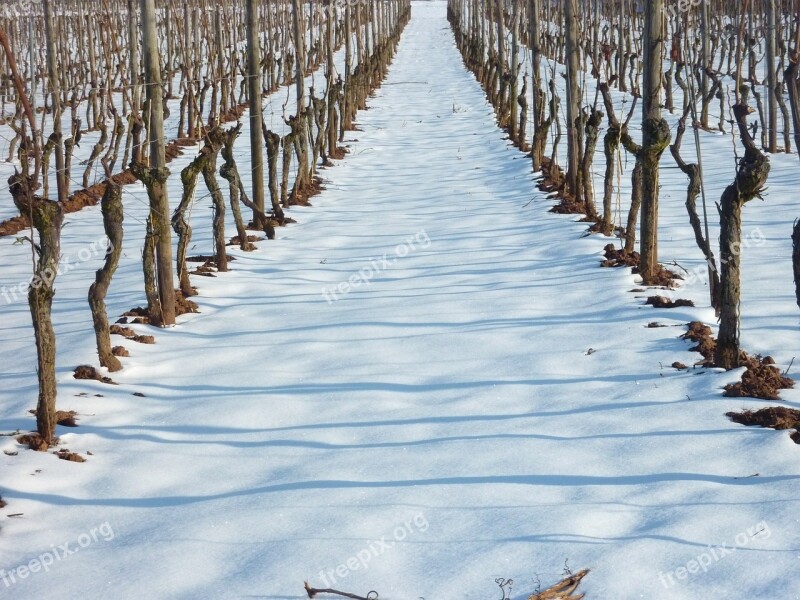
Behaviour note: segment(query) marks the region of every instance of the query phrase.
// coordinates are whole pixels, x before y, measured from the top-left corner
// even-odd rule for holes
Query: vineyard
[[[800,1],[784,0],[10,0],[0,7],[0,343],[2,411],[0,415],[0,589],[8,598],[473,598],[477,600],[800,598],[795,580],[800,399],[792,378],[800,348],[800,212],[796,202],[800,148]]]

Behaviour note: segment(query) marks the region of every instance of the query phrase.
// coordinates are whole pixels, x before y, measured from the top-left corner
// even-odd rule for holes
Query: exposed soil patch
[[[147,309],[142,307],[136,307],[122,314],[124,318],[126,316],[125,323],[143,324],[149,324],[150,322]]]
[[[110,327],[110,333],[114,335],[120,335],[132,341],[145,344],[155,344],[155,339],[153,336],[145,335],[137,335],[132,329],[116,324]]]
[[[59,459],[66,460],[72,462],[84,463],[86,459],[76,453],[71,452],[67,449],[60,449],[55,454]]]
[[[789,435],[795,443],[800,444],[800,411],[783,407],[769,407],[755,411],[731,412],[725,414],[734,422],[747,426],[756,426],[778,430],[795,430]]]
[[[179,138],[168,143],[165,148],[166,156],[166,162],[168,163],[183,154],[182,149],[186,147],[190,147],[198,145],[198,140],[189,138]]]
[[[244,103],[231,108],[225,113],[220,117],[220,123],[227,123],[239,120],[244,113],[248,107],[248,104]]]
[[[17,442],[25,446],[34,451],[45,452],[49,449],[49,445],[36,431],[31,433],[22,435],[17,438]]]
[[[112,353],[114,356],[121,357],[129,357],[130,355],[127,349],[123,346],[114,346],[112,349]]]
[[[117,385],[111,378],[103,376],[93,367],[88,365],[82,365],[75,368],[73,376],[75,379],[84,380],[96,380],[103,383]]]
[[[698,321],[694,321],[687,324],[687,332],[681,336],[681,339],[687,340],[697,343],[689,350],[700,353],[704,359],[701,363],[703,367],[713,367],[716,347],[716,342],[712,335],[712,331],[710,327]]]
[[[194,270],[190,272],[191,275],[195,275],[207,277],[216,277],[217,270],[215,264],[211,261],[209,261],[199,266]]]
[[[559,214],[586,214],[586,208],[583,204],[576,202],[570,197],[562,196],[559,204],[553,206],[548,212]]]
[[[655,322],[651,322],[645,327],[650,328],[664,328],[668,326],[657,322],[653,321]]]
[[[186,260],[190,262],[201,262],[203,263],[190,272],[191,275],[196,275],[208,277],[216,277],[217,269],[214,257],[198,256]],[[229,261],[237,259],[233,256],[228,256]]]
[[[311,204],[309,199],[321,193],[325,189],[322,183],[322,179],[316,175],[310,184],[306,188],[295,193],[293,192],[288,199],[288,205],[296,205],[309,207]]]
[[[617,248],[614,244],[610,243],[604,247],[604,253],[605,259],[601,264],[602,267],[635,267],[639,265],[640,256],[638,252],[634,251],[629,253],[623,248]]]
[[[66,427],[78,427],[77,420],[76,421],[77,413],[74,411],[56,411],[56,418],[57,424]]]
[[[596,221],[592,220],[587,230],[589,233],[593,233],[607,235],[603,229],[603,225],[602,220]],[[618,226],[614,226],[612,231],[610,235],[613,237],[622,238],[624,239],[625,235],[625,228]]]
[[[633,273],[637,274],[640,260],[640,255],[637,251],[628,252],[623,248],[618,248],[614,243],[609,243],[604,248],[604,255],[605,259],[601,263],[601,267],[632,267]],[[677,281],[682,279],[679,275],[659,265],[657,273],[648,281],[643,284],[653,287],[659,286],[669,288],[675,287]],[[631,291],[645,291],[637,289]]]
[[[336,160],[340,160],[345,157],[347,153],[347,149],[341,146],[337,146],[334,151],[330,153],[330,158]]]
[[[212,263],[215,259],[215,256],[211,255],[196,255],[198,256],[187,257],[186,260],[188,262],[205,263],[211,261]],[[226,258],[229,262],[236,261],[236,256],[230,256]]]
[[[136,307],[124,313],[123,317],[117,321],[117,323],[110,328],[110,333],[120,335],[139,343],[152,344],[156,342],[153,336],[137,335],[132,329],[119,326],[126,323],[140,324],[149,324],[150,320],[147,309],[143,307]],[[189,300],[185,294],[179,289],[175,289],[175,305],[176,317],[188,313],[199,313],[199,308],[197,304]],[[206,261],[205,265],[213,264],[213,260],[206,260],[208,257],[192,257],[187,259],[188,262]],[[122,353],[117,356],[128,356],[126,348],[118,347]],[[228,257],[229,262],[235,260],[235,257]],[[196,290],[192,288],[196,295]]]
[[[110,334],[115,335],[120,335],[128,339],[133,339],[137,335],[132,329],[115,324],[110,327]]]
[[[0,223],[0,236],[7,236],[14,235],[29,227],[29,220],[25,217],[17,216],[6,220]]]
[[[672,288],[676,286],[676,282],[683,279],[679,275],[659,265],[656,274],[645,284],[651,286],[660,286],[668,288]],[[638,274],[638,268],[634,268],[633,272]]]
[[[110,181],[122,186],[129,185],[138,181],[132,171],[129,168],[112,176],[109,180],[104,180],[89,187],[74,191],[63,204],[64,213],[77,212],[86,207],[98,204],[102,198]],[[7,236],[14,235],[25,229],[30,227],[29,219],[24,214],[6,220],[0,223],[0,236]],[[171,141],[166,147],[166,153],[167,163],[182,155],[182,148],[197,145],[199,141],[186,138]],[[235,110],[228,113],[232,115],[235,114]],[[234,117],[230,120],[239,119]]]
[[[677,361],[671,364],[671,366],[677,370],[687,370],[689,367],[682,363]]]
[[[780,400],[780,390],[794,388],[794,382],[791,378],[784,376],[776,366],[772,357],[749,356],[742,352],[743,356],[740,362],[741,366],[745,366],[746,370],[740,382],[730,384],[725,387],[724,395],[728,397],[750,397],[771,400]]]
[[[180,316],[189,313],[199,313],[199,306],[194,302],[188,299],[182,291],[176,289],[175,296],[175,306],[176,316]]]
[[[748,397],[769,400],[780,400],[780,390],[794,388],[794,381],[780,372],[771,357],[751,356],[741,350],[740,365],[746,368],[740,382],[727,385],[724,392],[725,397]],[[713,367],[715,358],[716,342],[712,335],[711,327],[696,321],[688,324],[686,333],[682,335],[682,339],[689,340],[697,344],[689,350],[700,353],[703,357],[702,366]]]
[[[88,206],[93,206],[99,203],[103,196],[108,185],[107,180],[76,191],[62,204],[65,213],[75,213]],[[20,215],[6,220],[0,223],[0,236],[10,236],[30,227],[30,222],[26,215]],[[135,175],[127,168],[126,170],[113,176],[111,180],[120,185],[127,185],[136,181]]]
[[[275,228],[297,223],[297,221],[290,217],[284,216],[283,220],[277,219],[271,212],[267,220],[267,227],[268,235],[273,236],[268,239],[274,239]],[[247,230],[263,231],[263,228],[257,226],[254,221],[250,221],[246,226]],[[310,206],[309,204],[305,204],[306,206]],[[237,235],[234,239],[238,239]]]
[[[565,176],[563,171],[557,163],[552,162],[549,158],[545,157],[542,161],[542,179],[537,183],[537,188],[542,191],[549,194],[555,193],[559,194],[565,189]]]
[[[252,245],[253,242],[258,242],[263,241],[262,237],[254,235],[248,235],[246,240],[247,244],[247,251],[251,251],[255,249],[255,246]],[[241,240],[238,235],[230,239],[228,243],[229,246],[241,246]]]
[[[76,419],[78,413],[74,411],[57,411],[55,416],[57,424],[62,426],[69,427],[78,427]],[[37,409],[32,409],[27,412],[35,416],[37,415]]]
[[[650,305],[656,308],[668,309],[682,307],[694,307],[695,305],[691,300],[683,299],[672,300],[662,296],[651,296],[646,300],[646,305]]]

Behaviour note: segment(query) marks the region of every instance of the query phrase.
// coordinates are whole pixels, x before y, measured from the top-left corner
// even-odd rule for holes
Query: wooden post
[[[169,172],[166,166],[166,157],[164,133],[163,92],[161,76],[161,68],[156,27],[155,0],[141,0],[141,16],[143,32],[143,49],[147,103],[149,108],[150,166],[150,174],[153,178],[152,185],[148,188],[150,199],[150,210],[155,240],[158,291],[162,316],[162,326],[170,326],[175,324],[175,293],[173,280],[171,234],[166,180]]]
[[[531,153],[534,172],[540,172],[544,153],[543,138],[540,133],[543,119],[543,108],[540,103],[544,98],[541,92],[541,53],[539,23],[539,0],[528,0],[528,16],[529,44],[531,51],[531,78],[532,90],[533,134],[532,149]]]
[[[768,151],[775,154],[778,149],[777,143],[778,133],[778,121],[777,84],[775,55],[776,51],[776,19],[775,0],[765,0],[766,40],[766,62],[768,91],[767,95],[768,117]]]
[[[708,2],[704,1],[700,5],[702,57],[702,75],[701,80],[702,96],[701,121],[703,128],[709,129],[709,108],[710,102],[706,100],[709,90],[708,75],[706,69],[711,66],[712,57],[709,56],[709,37],[710,39],[709,25]]]
[[[140,110],[139,66],[138,29],[138,22],[136,4],[136,0],[128,0],[128,30],[130,83],[131,87],[132,109],[134,114]]]
[[[262,137],[262,127],[263,117],[260,61],[261,55],[258,20],[259,14],[259,0],[247,0],[247,51],[248,73],[249,117],[250,134],[252,182],[252,201],[263,215],[265,204],[264,171]],[[258,228],[263,226],[257,213],[254,211],[254,222]]]
[[[564,0],[565,4],[564,16],[565,20],[567,76],[567,110],[568,162],[566,180],[568,193],[572,195],[575,202],[580,204],[581,200],[580,172],[582,139],[580,123],[581,117],[581,97],[579,85],[579,52],[578,29],[575,0]]]
[[[345,131],[352,128],[352,123],[350,117],[350,108],[349,99],[351,96],[350,92],[352,61],[352,50],[351,13],[350,2],[345,4],[344,12],[345,26],[345,71],[344,75],[345,89],[342,112],[340,120],[340,128],[339,141],[344,141]]]
[[[34,34],[35,32],[35,17],[31,14],[28,24],[29,46],[30,70],[30,102],[33,113],[36,114],[36,63],[35,40]]]
[[[642,121],[643,137],[641,150],[642,184],[641,232],[639,272],[645,284],[656,283],[655,279],[659,271],[658,258],[658,213],[659,191],[659,164],[661,156],[669,144],[671,138],[669,127],[662,117],[660,99],[660,94],[662,87],[664,38],[663,33],[663,12],[664,0],[650,0],[646,5],[643,47],[644,51],[644,63],[642,99],[643,103]]]
[[[68,192],[68,181],[65,169],[64,147],[62,137],[62,126],[61,93],[59,81],[56,48],[56,38],[54,18],[52,7],[52,0],[44,0],[44,15],[46,39],[48,78],[48,88],[51,96],[53,129],[55,139],[56,173],[58,196],[58,201],[63,203],[67,200]],[[43,173],[43,177],[47,177],[47,173]]]
[[[512,0],[512,42],[511,73],[510,90],[508,103],[509,109],[509,121],[508,126],[511,139],[515,141],[517,137],[518,119],[518,106],[517,102],[518,92],[519,51],[518,42],[519,16],[519,2],[522,0]]]

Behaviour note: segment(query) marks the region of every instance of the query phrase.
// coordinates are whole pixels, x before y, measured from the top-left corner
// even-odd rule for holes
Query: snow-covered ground
[[[710,308],[657,311],[645,306],[629,271],[597,268],[605,239],[582,236],[586,225],[547,212],[551,202],[535,189],[529,161],[506,142],[478,85],[463,67],[445,18],[445,3],[419,2],[388,77],[352,135],[350,157],[322,173],[329,181],[312,208],[292,208],[293,225],[251,254],[233,251],[232,271],[215,279],[196,278],[201,314],[184,316],[175,329],[157,331],[154,347],[125,342],[131,353],[112,386],[71,379],[74,365],[96,362],[86,291],[100,258],[79,259],[103,231],[98,206],[68,216],[63,250],[76,266],[58,279],[54,311],[59,344],[60,407],[81,413],[79,429],[60,429],[63,446],[91,457],[81,465],[22,450],[15,456],[1,455],[0,494],[10,503],[0,514],[0,595],[5,598],[303,598],[302,580],[388,599],[498,598],[497,577],[513,578],[515,600],[559,579],[564,567],[593,569],[583,585],[590,599],[800,598],[800,585],[792,575],[798,563],[798,449],[785,432],[746,429],[726,421],[724,412],[764,402],[722,398],[720,388],[738,374],[672,370],[672,361],[692,362],[680,325],[694,319],[714,320]],[[746,249],[743,324],[747,349],[774,353],[782,365],[800,352],[796,309],[785,265],[797,157],[775,157],[767,202],[746,208],[745,233],[759,227],[766,241]],[[21,295],[0,307],[2,432],[31,428],[35,389],[33,340],[26,303]],[[139,250],[147,197],[133,185],[126,195],[126,250],[108,300],[112,316],[142,302]],[[664,182],[662,259],[701,262],[687,225],[679,172]],[[731,178],[730,137],[704,136],[704,143],[720,145],[706,166],[714,199]],[[29,248],[1,238],[3,285],[21,283],[30,269]],[[210,215],[201,202],[192,214],[197,254],[210,251]],[[171,199],[179,198],[179,169],[191,156],[172,163]],[[704,302],[703,282],[692,282],[683,295]],[[784,404],[798,407],[800,393],[788,390]],[[11,437],[2,449],[18,450]],[[654,320],[670,327],[646,328]]]

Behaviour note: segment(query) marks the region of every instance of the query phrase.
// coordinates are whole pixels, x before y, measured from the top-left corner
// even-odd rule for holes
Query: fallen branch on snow
[[[585,594],[573,595],[583,578],[589,573],[589,569],[583,569],[577,573],[573,574],[551,587],[537,594],[531,595],[528,600],[580,600],[584,598]]]
[[[331,594],[356,600],[379,600],[379,596],[377,592],[371,590],[366,597],[357,595],[351,593],[339,591],[332,589],[316,589],[311,587],[307,581],[306,581],[304,586],[309,598],[311,599],[315,598],[317,594],[325,593],[326,594]]]
[[[584,577],[589,573],[589,569],[584,569],[576,573],[570,575],[553,586],[541,592],[529,596],[528,600],[582,600],[586,594],[573,595]],[[330,594],[352,599],[357,600],[379,600],[379,594],[375,591],[371,591],[365,596],[361,596],[354,594],[331,589],[316,589],[311,587],[306,580],[304,587],[309,598],[313,599],[319,594]],[[504,587],[511,580],[497,580],[503,591],[505,597],[506,592]]]

